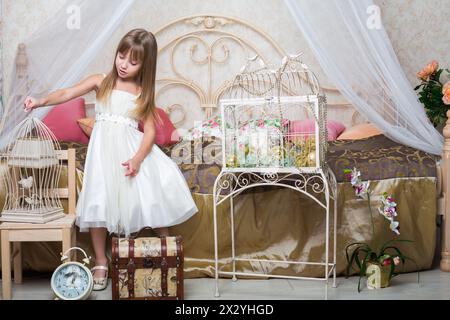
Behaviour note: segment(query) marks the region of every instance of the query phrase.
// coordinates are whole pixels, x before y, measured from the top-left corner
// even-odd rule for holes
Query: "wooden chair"
[[[53,241],[62,242],[62,253],[76,245],[76,232],[74,227],[76,215],[76,180],[75,149],[61,150],[58,155],[59,160],[68,160],[68,187],[58,189],[58,197],[68,199],[68,212],[65,217],[43,224],[19,223],[4,222],[0,223],[1,241],[2,288],[3,299],[7,300],[11,300],[11,250],[10,243],[13,243],[13,256],[14,282],[18,284],[22,283],[22,261],[21,242],[32,242]]]

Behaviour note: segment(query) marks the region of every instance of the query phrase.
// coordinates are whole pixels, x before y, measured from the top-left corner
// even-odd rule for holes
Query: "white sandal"
[[[94,274],[95,270],[106,270],[105,277],[99,278],[93,278],[93,290],[95,291],[99,291],[103,290],[107,287],[108,281],[108,267],[106,266],[94,266],[91,270],[92,274]]]

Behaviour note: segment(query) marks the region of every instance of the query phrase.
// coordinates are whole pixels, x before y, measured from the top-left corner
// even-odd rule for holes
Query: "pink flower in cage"
[[[194,128],[193,132],[192,130],[192,137],[195,138],[199,138],[201,135],[201,130],[197,128]]]

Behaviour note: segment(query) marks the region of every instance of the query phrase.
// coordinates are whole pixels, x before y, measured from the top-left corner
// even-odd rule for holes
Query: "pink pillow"
[[[160,118],[161,118],[161,122],[156,124],[156,132],[155,143],[159,146],[168,146],[172,145],[176,143],[181,139],[177,132],[175,127],[167,114],[164,110],[160,108],[156,108]],[[139,121],[139,131],[144,132],[143,127],[143,121]]]
[[[309,135],[314,133],[315,127],[315,121],[311,119],[307,119],[303,120],[296,120],[290,122],[290,134],[300,134]],[[345,126],[342,123],[332,120],[327,121],[328,141],[332,141],[336,140],[339,135],[345,130]]]
[[[43,122],[54,134],[58,141],[76,142],[84,144],[88,144],[89,140],[88,136],[83,131],[78,124],[77,120],[84,118],[86,118],[85,105],[85,99],[80,97],[56,106],[47,114],[43,120]]]

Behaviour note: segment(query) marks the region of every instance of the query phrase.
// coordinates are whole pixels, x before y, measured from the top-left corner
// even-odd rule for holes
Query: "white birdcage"
[[[252,263],[284,263],[298,265],[311,265],[324,267],[324,278],[308,278],[325,281],[325,294],[327,298],[328,279],[332,273],[334,288],[336,284],[337,185],[335,176],[326,163],[325,158],[327,147],[326,110],[326,97],[322,94],[316,77],[300,59],[300,55],[284,57],[281,66],[274,70],[267,68],[261,59],[255,71],[249,69],[259,57],[252,58],[231,83],[220,101],[222,124],[222,154],[223,160],[222,169],[215,181],[213,191],[213,211],[216,291],[214,296],[219,296],[219,274],[232,275],[235,281],[237,275],[248,276],[262,276],[295,279],[307,279],[308,277],[287,276],[236,271],[236,261],[244,261]],[[322,260],[314,261],[252,259],[239,255],[236,251],[234,220],[234,198],[245,190],[261,186],[273,186],[289,188],[299,192],[313,200],[325,210],[324,251]],[[217,207],[226,201],[230,201],[231,257],[219,268],[218,226]],[[334,199],[333,242],[333,256],[330,255],[330,199]],[[232,263],[231,271],[219,270],[230,262]]]
[[[38,118],[28,117],[13,130],[8,144],[2,155],[2,161],[7,167],[4,179],[6,194],[4,207],[1,213],[0,221],[9,222],[44,223],[60,218],[64,216],[63,207],[58,195],[58,186],[61,170],[60,162],[58,158],[59,144],[52,132]]]
[[[223,167],[227,170],[265,171],[270,170],[275,170],[279,172],[299,171],[313,172],[323,166],[327,146],[326,117],[326,97],[322,94],[316,77],[305,64],[300,61],[298,55],[284,58],[280,69],[272,70],[265,67],[252,71],[247,71],[248,64],[236,77],[220,101],[222,117],[223,141]]]

